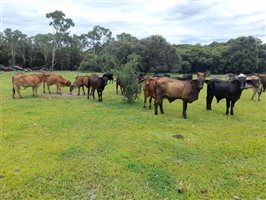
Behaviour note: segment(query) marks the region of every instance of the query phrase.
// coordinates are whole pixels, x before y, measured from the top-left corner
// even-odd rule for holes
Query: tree
[[[178,62],[180,62],[180,58],[177,53],[175,48],[168,43],[166,41],[162,36],[159,35],[155,35],[141,40],[142,47],[140,67],[143,72],[147,73],[148,71],[161,72],[168,72],[170,71],[177,66]]]
[[[29,41],[30,39],[26,36],[28,35],[22,34],[18,44],[18,53],[22,59],[22,66],[25,66],[27,61],[27,55],[30,41]]]
[[[89,31],[88,34],[84,35],[81,36],[84,42],[85,42],[85,46],[89,48],[89,51],[95,54],[99,55],[100,51],[112,41],[113,41],[112,34],[112,33],[109,29],[96,25],[98,26],[94,26],[92,31]]]
[[[55,59],[56,51],[61,43],[62,40],[65,34],[70,34],[67,31],[69,28],[74,26],[73,20],[69,18],[65,18],[65,14],[61,11],[56,10],[56,11],[49,13],[46,14],[46,18],[51,18],[52,20],[49,24],[50,27],[51,25],[54,31],[53,39],[52,54],[52,62],[51,69],[53,69],[55,64]]]
[[[106,54],[112,55],[118,61],[117,64],[119,66],[126,64],[129,60],[129,56],[133,54],[137,54],[139,55],[141,51],[140,41],[136,38],[130,35],[130,34],[123,33],[116,36],[117,37],[117,41],[113,41],[108,44],[109,45],[105,47],[104,52]]]
[[[16,62],[16,56],[17,48],[22,37],[24,37],[24,34],[18,30],[11,31],[13,30],[9,28],[8,28],[4,30],[4,40],[7,44],[9,48],[11,56],[11,65],[14,66],[15,66]]]
[[[50,34],[37,34],[34,38],[34,42],[36,47],[39,49],[40,49],[40,51],[43,57],[45,64],[46,67],[50,66],[48,64],[48,57],[50,50],[51,52],[52,44],[52,35]]]

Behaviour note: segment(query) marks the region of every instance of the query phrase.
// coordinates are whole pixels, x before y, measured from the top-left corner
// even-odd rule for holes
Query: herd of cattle
[[[193,80],[193,74],[186,74],[181,77],[157,76],[145,76],[142,74],[139,75],[139,82],[144,82],[144,104],[143,106],[145,109],[147,100],[149,97],[149,109],[151,109],[152,99],[154,99],[155,115],[157,115],[159,106],[161,114],[163,114],[163,101],[166,97],[170,103],[177,99],[181,99],[183,102],[183,113],[182,111],[183,118],[187,118],[186,109],[187,111],[187,104],[196,101],[198,98],[199,93],[203,87],[205,82],[207,85],[206,110],[211,110],[211,106],[213,97],[216,97],[218,103],[222,99],[226,98],[226,115],[228,115],[230,110],[230,115],[234,114],[233,109],[236,102],[240,97],[243,90],[251,87],[254,91],[252,98],[258,93],[258,101],[261,101],[261,93],[266,91],[266,74],[258,74],[247,76],[243,74],[238,75],[228,74],[228,80],[214,79],[206,80],[207,74],[199,72],[196,79]],[[18,97],[22,98],[20,91],[21,87],[27,88],[28,87],[32,87],[32,95],[37,97],[37,89],[43,82],[43,93],[45,93],[46,84],[49,92],[51,94],[50,85],[56,85],[57,90],[57,94],[62,94],[61,87],[70,87],[70,95],[76,87],[78,89],[78,95],[80,95],[80,87],[85,95],[84,87],[87,87],[87,99],[91,95],[95,98],[94,93],[96,89],[98,96],[98,101],[102,101],[102,93],[109,80],[112,83],[114,80],[113,75],[109,73],[105,73],[102,77],[94,74],[89,76],[77,76],[73,84],[68,80],[64,79],[62,76],[55,74],[42,72],[37,74],[28,75],[24,74],[17,74],[12,77],[13,93],[13,99],[17,90]],[[116,92],[117,94],[119,85],[122,94],[127,88],[123,85],[123,81],[118,78],[116,80]]]

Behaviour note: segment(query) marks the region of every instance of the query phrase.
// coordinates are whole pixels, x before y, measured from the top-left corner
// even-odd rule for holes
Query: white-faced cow
[[[226,115],[228,115],[229,113],[229,109],[230,107],[230,115],[234,115],[233,109],[236,101],[240,98],[242,92],[245,88],[246,83],[252,83],[248,80],[246,80],[246,76],[242,74],[241,74],[237,77],[230,81],[226,81],[218,79],[212,79],[208,81],[207,90],[206,104],[206,108],[207,110],[211,110],[211,104],[214,96],[216,97],[217,101],[217,103],[221,100],[225,98],[226,100]]]

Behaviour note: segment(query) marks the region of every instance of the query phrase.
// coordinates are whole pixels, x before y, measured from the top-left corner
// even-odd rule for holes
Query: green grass
[[[121,96],[115,94],[115,84],[108,84],[103,94],[103,102],[99,103],[96,98],[88,100],[83,96],[54,96],[50,98],[42,94],[42,87],[38,89],[39,97],[33,99],[30,88],[21,91],[23,99],[12,99],[11,77],[15,73],[1,73],[1,104],[2,122],[1,143],[1,170],[0,175],[2,199],[94,199],[159,199],[233,199],[236,194],[241,199],[266,199],[265,189],[265,170],[266,96],[264,92],[262,101],[250,100],[253,90],[245,90],[235,106],[235,116],[225,116],[225,99],[219,103],[213,102],[213,111],[209,112],[205,111],[206,84],[200,94],[199,100],[188,105],[188,119],[182,119],[182,104],[179,99],[171,104],[164,100],[165,115],[154,115],[154,110],[143,109],[143,93],[134,105],[124,103]],[[78,73],[77,72],[58,72],[73,82]],[[185,137],[180,140],[172,136],[179,133]],[[69,90],[65,88],[61,91],[66,94]],[[177,192],[179,188],[184,189],[182,193]],[[54,85],[51,92],[55,92]]]

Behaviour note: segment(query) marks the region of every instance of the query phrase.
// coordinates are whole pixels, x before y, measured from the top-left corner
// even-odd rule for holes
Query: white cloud
[[[2,29],[9,28],[20,30],[28,35],[34,35],[38,33],[46,33],[52,30],[48,25],[49,21],[44,15],[55,10],[60,10],[64,12],[68,18],[72,19],[76,25],[71,29],[72,33],[78,34],[85,33],[92,30],[93,26],[98,25],[108,28],[113,32],[113,36],[122,32],[127,32],[139,38],[143,38],[152,35],[159,34],[166,38],[168,42],[175,43],[184,42],[191,43],[208,43],[214,41],[226,41],[232,38],[251,35],[259,38],[266,42],[265,36],[266,12],[265,0],[248,0],[244,1],[236,0],[218,0],[214,1],[204,0],[143,0],[128,0],[130,1],[120,0],[99,1],[93,0],[80,0],[76,1],[68,0],[33,0],[24,1],[2,0]]]

